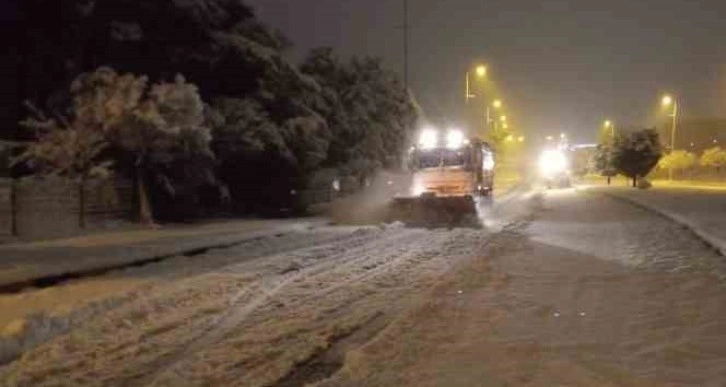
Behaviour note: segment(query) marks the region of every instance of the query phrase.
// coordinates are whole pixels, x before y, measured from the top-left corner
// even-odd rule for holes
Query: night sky
[[[658,96],[666,91],[676,94],[682,104],[684,117],[726,117],[726,0],[550,0],[411,0],[411,86],[429,116],[436,120],[443,118],[455,119],[463,104],[463,73],[480,60],[489,64],[491,78],[508,107],[508,114],[519,129],[529,134],[568,132],[578,141],[594,140],[596,127],[607,117],[627,126],[651,125],[664,119],[658,110]],[[297,46],[293,54],[297,60],[311,47],[333,46],[344,55],[373,55],[383,57],[390,68],[402,71],[402,0],[247,0],[258,12],[259,17],[291,38]]]

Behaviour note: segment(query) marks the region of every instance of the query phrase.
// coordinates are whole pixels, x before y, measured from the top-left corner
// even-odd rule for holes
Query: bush
[[[680,171],[685,170],[692,167],[696,164],[696,157],[693,153],[683,150],[677,150],[670,153],[661,159],[658,164],[658,169]]]
[[[704,167],[708,167],[715,168],[718,172],[724,166],[726,166],[726,150],[724,150],[720,147],[714,147],[708,149],[704,151],[700,159],[700,165]]]

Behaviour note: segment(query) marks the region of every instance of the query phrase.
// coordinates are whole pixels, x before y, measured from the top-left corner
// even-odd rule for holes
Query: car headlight
[[[567,158],[563,152],[559,150],[545,150],[541,155],[539,160],[539,164],[540,172],[545,176],[551,176],[562,173],[566,171],[568,167],[568,163]]]

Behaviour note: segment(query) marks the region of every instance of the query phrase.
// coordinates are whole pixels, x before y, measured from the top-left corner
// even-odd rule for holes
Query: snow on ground
[[[663,213],[690,227],[711,243],[726,253],[726,196],[726,187],[704,187],[703,186],[657,186],[648,190],[636,190],[612,187],[605,187],[591,188],[596,192],[603,192],[630,200]]]
[[[219,250],[212,250],[202,259],[182,256],[138,269],[119,271],[106,276],[87,279],[38,290],[29,289],[21,294],[0,294],[0,308],[3,312],[0,318],[0,365],[14,358],[22,351],[48,339],[127,301],[149,291],[148,287],[162,279],[180,278],[222,267],[243,260],[332,240],[339,237],[341,233],[321,232],[310,232],[309,227],[299,227],[294,222],[284,222],[276,231],[266,230],[262,237],[247,236],[247,241],[237,246],[238,253],[232,255],[218,254]],[[205,233],[188,236],[196,239],[205,238]]]
[[[323,227],[256,239],[232,248],[213,250],[197,256],[176,258],[157,264],[117,272],[93,281],[101,288],[115,281],[128,281],[129,286],[107,294],[124,300],[64,331],[55,332],[58,336],[26,353],[1,371],[0,378],[12,385],[42,385],[54,383],[116,385],[141,384],[174,385],[196,383],[263,385],[289,378],[307,380],[309,371],[295,372],[297,366],[338,341],[377,326],[370,334],[382,329],[390,317],[439,275],[469,256],[472,248],[486,243],[487,233],[478,229],[425,230],[389,226],[385,227]],[[6,304],[17,302],[14,297],[39,298],[36,303],[45,303],[75,286],[90,286],[88,282],[80,281],[41,292],[7,297]],[[360,340],[367,339],[369,334],[359,334]]]
[[[697,268],[719,274],[726,274],[726,261],[702,241],[677,223],[659,216],[650,211],[636,207],[628,203],[603,197],[595,193],[578,193],[575,189],[553,191],[549,193],[542,209],[546,216],[534,223],[530,229],[533,240],[566,248],[604,259],[614,260],[624,265],[661,270],[685,270]]]
[[[469,229],[410,229],[399,226],[299,228],[252,239],[233,247],[212,250],[46,289],[0,297],[0,305],[21,313],[24,305],[36,305],[38,315],[55,318],[45,334],[50,340],[35,347],[28,345],[22,357],[0,370],[0,378],[6,385],[243,385],[301,386],[311,382],[326,385],[664,385],[721,385],[726,379],[726,294],[713,273],[722,270],[722,258],[679,226],[649,212],[606,197],[568,190],[514,195],[483,206],[484,215],[494,232]],[[10,336],[32,332],[32,320],[21,318],[11,325]],[[92,304],[82,302],[92,293]]]
[[[723,259],[686,234],[679,236],[663,218],[605,197],[564,190],[547,193],[530,223],[509,228],[494,237],[468,266],[444,276],[417,308],[411,308],[369,343],[348,353],[341,371],[317,386],[415,385],[420,386],[520,385],[525,386],[579,385],[584,386],[720,386],[726,384],[726,292],[718,277],[685,262]],[[637,267],[626,263],[629,258],[638,263]],[[663,260],[657,259],[657,249],[662,251]]]
[[[157,257],[181,254],[191,250],[213,246],[224,246],[242,242],[256,237],[307,228],[327,223],[325,219],[317,218],[301,219],[248,220],[234,221],[224,221],[192,226],[173,226],[155,230],[132,230],[98,233],[63,239],[14,244],[0,245],[0,287],[40,278],[120,266]]]

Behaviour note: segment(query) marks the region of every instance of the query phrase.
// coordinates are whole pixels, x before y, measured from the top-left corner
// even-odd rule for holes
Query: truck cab
[[[412,173],[411,196],[415,197],[424,196],[446,197],[481,196],[489,196],[493,190],[494,170],[494,154],[491,148],[487,143],[476,140],[467,140],[457,147],[435,147],[431,148],[413,147],[410,157],[409,169]]]

